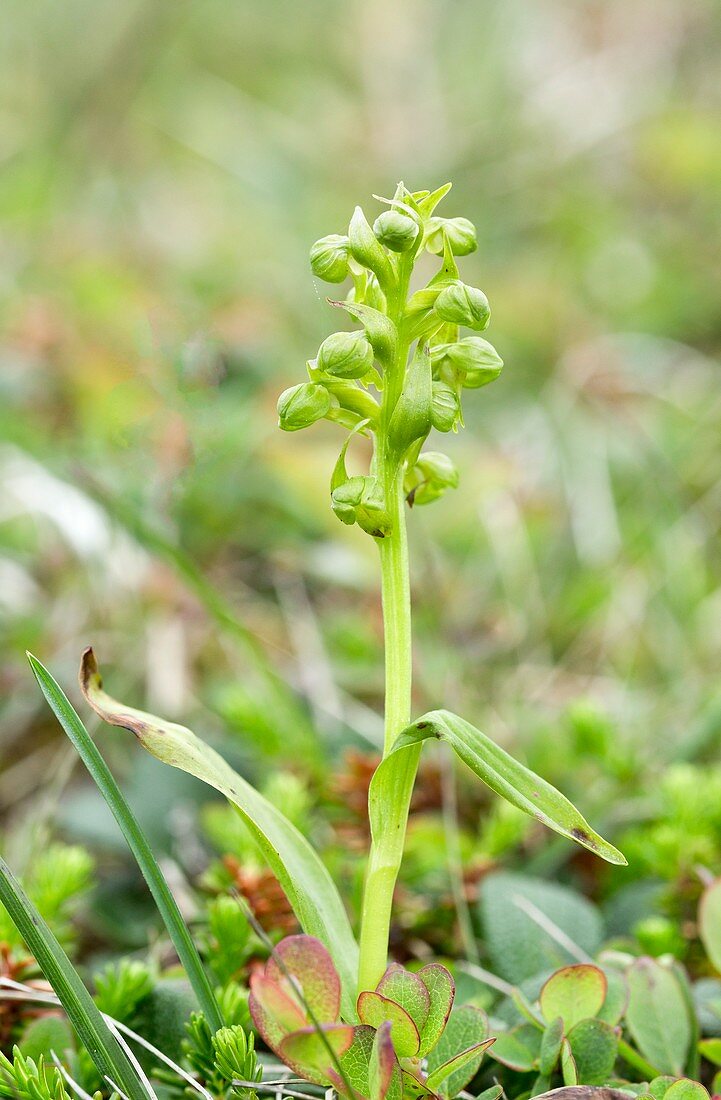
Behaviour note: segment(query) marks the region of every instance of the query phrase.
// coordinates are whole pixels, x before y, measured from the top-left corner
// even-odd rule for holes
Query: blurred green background
[[[276,431],[275,400],[337,323],[308,267],[307,250],[316,237],[343,230],[357,201],[372,219],[400,177],[414,190],[454,182],[442,213],[476,222],[480,249],[462,265],[466,280],[485,289],[494,310],[489,336],[507,363],[499,383],[466,400],[467,429],[446,443],[461,471],[461,488],[410,517],[415,598],[417,710],[446,702],[577,797],[594,822],[618,834],[633,823],[686,813],[694,829],[697,776],[715,771],[721,727],[721,563],[719,559],[721,394],[717,360],[721,339],[718,227],[721,196],[721,13],[717,0],[605,2],[434,0],[241,4],[237,0],[7,1],[2,15],[0,134],[0,482],[0,809],[19,860],[47,825],[99,839],[93,801],[29,673],[23,650],[35,651],[73,695],[79,652],[92,641],[115,694],[196,726],[257,774],[279,766],[321,786],[348,747],[378,744],[382,670],[376,550],[368,537],[336,522],[325,489],[342,438],[331,424],[291,437]],[[190,861],[175,785],[151,765],[139,769],[130,742],[105,730],[102,738],[144,817]],[[721,815],[711,807],[703,821],[703,852],[660,849],[660,860],[703,860],[721,870]],[[660,783],[669,763],[685,794]]]

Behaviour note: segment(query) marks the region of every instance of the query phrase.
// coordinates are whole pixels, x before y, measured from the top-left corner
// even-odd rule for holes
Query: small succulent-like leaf
[[[560,1055],[562,1042],[564,1037],[564,1024],[560,1016],[548,1024],[543,1034],[539,1055],[539,1067],[541,1074],[550,1077],[556,1067]]]
[[[699,922],[699,934],[709,959],[717,972],[721,972],[721,877],[706,888],[701,899],[698,916]]]
[[[700,1083],[687,1078],[681,1078],[670,1085],[664,1096],[664,1100],[709,1100],[709,1094],[706,1088]]]
[[[283,1038],[288,1034],[306,1027],[309,1021],[305,1011],[291,993],[286,991],[275,981],[270,980],[263,974],[253,974],[250,981],[249,1008],[255,1026],[268,1046],[277,1051]]]
[[[464,1005],[452,1010],[445,1029],[438,1042],[428,1055],[427,1066],[429,1075],[470,1048],[477,1048],[475,1065],[473,1059],[461,1067],[456,1068],[446,1079],[444,1086],[444,1095],[454,1096],[463,1089],[475,1074],[488,1044],[488,1020],[486,1014],[474,1005]]]
[[[320,1084],[327,1084],[330,1079],[329,1072],[350,1048],[354,1040],[354,1029],[352,1025],[340,1024],[332,1024],[319,1027],[307,1027],[285,1036],[278,1047],[277,1052],[286,1065],[308,1079]]]
[[[449,971],[441,964],[431,963],[417,971],[417,977],[422,981],[429,993],[430,1005],[427,1020],[421,1031],[420,1057],[425,1057],[437,1044],[446,1026],[453,1004],[455,993],[455,984]]]
[[[420,1038],[417,1026],[407,1012],[399,1004],[375,992],[365,991],[359,995],[357,1006],[357,1014],[362,1023],[377,1029],[385,1022],[390,1022],[392,1042],[398,1056],[404,1058],[417,1056],[420,1045]]]
[[[611,966],[605,966],[604,972],[607,982],[607,989],[604,1002],[596,1017],[612,1025],[618,1024],[624,1016],[628,1003],[629,993],[625,974]]]
[[[563,1019],[566,1035],[580,1021],[596,1015],[604,1003],[607,987],[607,978],[601,969],[591,964],[577,964],[560,969],[548,979],[540,992],[540,1008],[547,1024],[558,1017]]]
[[[301,1004],[322,1024],[335,1022],[339,1017],[341,996],[340,979],[332,959],[324,945],[316,937],[305,935],[287,936],[275,947],[266,967],[266,978],[283,986],[289,975],[301,990]]]
[[[401,1071],[391,1038],[391,1024],[386,1022],[376,1031],[369,1064],[369,1086],[370,1100],[401,1100],[403,1089]]]
[[[579,1083],[589,1085],[604,1085],[612,1075],[618,1052],[619,1038],[614,1029],[608,1024],[596,1019],[587,1018],[580,1021],[569,1031],[568,1041],[576,1065]]]
[[[397,964],[391,964],[386,971],[376,988],[376,992],[401,1006],[411,1018],[416,1026],[420,1035],[425,1027],[430,1010],[430,995],[426,986],[420,977]]]
[[[308,842],[283,814],[231,768],[222,757],[187,728],[121,704],[103,690],[102,680],[92,649],[83,654],[80,676],[81,688],[88,702],[105,722],[130,730],[153,756],[202,780],[222,793],[236,806],[268,863],[283,887],[304,931],[319,938],[330,951],[341,977],[345,1018],[354,1019],[353,993],[357,976],[358,951],[342,901],[327,869]]]
[[[376,1031],[370,1026],[361,1025],[355,1027],[353,1041],[348,1049],[339,1059],[340,1074],[337,1067],[332,1067],[328,1073],[328,1077],[338,1092],[349,1100],[356,1100],[356,1096],[367,1098],[370,1094],[369,1071]]]
[[[701,1055],[713,1064],[717,1066],[721,1066],[721,1038],[716,1037],[700,1040],[699,1047],[699,1051]]]
[[[629,1030],[642,1055],[661,1072],[680,1077],[683,1072],[691,1041],[691,1024],[683,991],[675,974],[653,958],[643,957],[634,961],[627,973],[629,996],[626,1019]]]
[[[389,764],[396,752],[405,751],[429,738],[444,739],[485,784],[514,805],[560,834],[572,839],[612,863],[625,865],[627,861],[619,851],[595,832],[569,800],[551,785],[518,762],[479,730],[463,719],[445,710],[430,712],[412,724],[398,736],[390,752],[378,767],[371,783],[369,802],[372,833],[381,836],[386,826],[385,815],[386,806],[392,805],[392,791],[388,789],[392,782],[395,769]]]
[[[503,1032],[496,1037],[496,1042],[490,1050],[491,1056],[497,1061],[511,1069],[521,1072],[528,1072],[538,1067],[542,1034],[533,1025],[523,1024],[507,1032]]]
[[[565,1086],[575,1086],[579,1084],[579,1078],[576,1064],[569,1041],[566,1037],[562,1042],[561,1051],[561,1072]]]
[[[456,1095],[475,1076],[481,1063],[484,1053],[496,1040],[492,1037],[461,1052],[437,1068],[429,1074],[427,1082],[429,1089],[444,1097],[450,1097]],[[463,1075],[467,1080],[459,1087],[458,1083]]]
[[[662,1100],[669,1088],[678,1079],[670,1075],[660,1075],[651,1080],[648,1085],[648,1092],[653,1098],[653,1100]]]

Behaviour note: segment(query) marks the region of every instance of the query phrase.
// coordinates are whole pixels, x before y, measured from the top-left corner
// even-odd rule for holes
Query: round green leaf
[[[551,976],[542,988],[539,1000],[542,1014],[548,1024],[560,1016],[564,1023],[565,1032],[568,1033],[579,1021],[596,1016],[602,1007],[606,996],[607,982],[605,974],[596,966],[589,964],[579,964],[563,968]]]

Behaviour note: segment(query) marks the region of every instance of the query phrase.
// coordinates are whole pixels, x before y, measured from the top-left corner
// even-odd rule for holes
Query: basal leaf
[[[429,738],[444,739],[485,784],[509,802],[557,832],[577,842],[611,863],[625,865],[627,861],[619,851],[595,832],[569,800],[550,784],[522,765],[467,721],[445,710],[428,713],[411,725],[398,736],[391,751],[378,768],[371,784],[370,797],[371,826],[375,835],[380,835],[384,825],[384,807],[392,797],[393,768],[388,766],[395,753],[409,749]]]
[[[80,674],[81,688],[88,702],[104,721],[132,731],[144,748],[159,760],[199,778],[224,795],[234,804],[248,826],[268,864],[280,882],[305,932],[318,937],[328,948],[341,977],[344,1014],[351,1021],[355,1015],[354,994],[357,978],[358,951],[343,904],[328,871],[306,839],[279,811],[229,766],[222,757],[187,728],[124,705],[113,699],[103,690],[102,681],[92,649],[84,652]]]

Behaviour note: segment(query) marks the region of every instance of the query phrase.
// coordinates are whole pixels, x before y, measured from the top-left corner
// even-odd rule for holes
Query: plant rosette
[[[332,1087],[349,1100],[399,1100],[403,1097],[437,1096],[448,1099],[457,1095],[476,1074],[486,1049],[495,1041],[488,1037],[488,1021],[482,1010],[468,1005],[453,1012],[455,988],[452,976],[444,966],[432,962],[414,973],[395,963],[389,966],[374,991],[360,992],[356,1007],[359,1024],[341,1022],[341,981],[330,955],[318,938],[297,934],[279,942],[262,972],[252,975],[249,1006],[254,1025],[269,1048],[295,1073],[313,1083]]]

